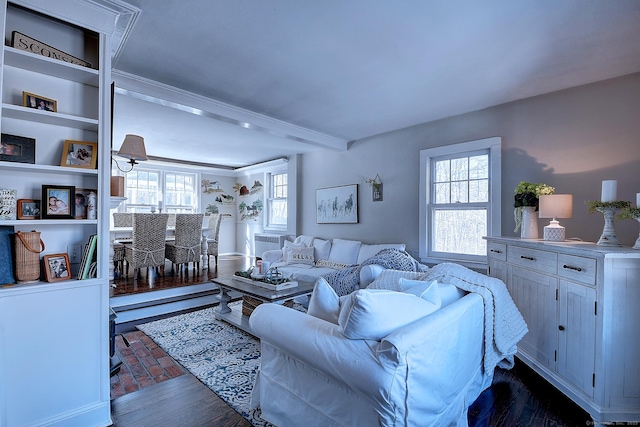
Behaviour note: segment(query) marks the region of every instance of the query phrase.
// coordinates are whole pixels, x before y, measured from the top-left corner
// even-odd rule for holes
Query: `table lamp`
[[[539,218],[552,218],[549,225],[544,227],[544,240],[551,241],[565,241],[565,227],[560,225],[556,218],[572,218],[572,206],[573,196],[566,194],[555,194],[553,195],[542,195],[539,199]]]

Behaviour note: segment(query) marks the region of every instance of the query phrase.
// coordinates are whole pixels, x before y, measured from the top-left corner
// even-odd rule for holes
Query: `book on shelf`
[[[94,234],[89,237],[88,242],[85,246],[85,248],[79,268],[77,278],[79,280],[85,279],[89,278],[89,273],[91,265],[96,255],[97,240],[98,238],[97,234]]]

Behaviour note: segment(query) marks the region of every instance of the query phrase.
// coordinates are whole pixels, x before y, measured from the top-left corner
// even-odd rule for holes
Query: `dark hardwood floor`
[[[488,427],[509,427],[513,426],[530,427],[575,427],[592,425],[591,417],[521,362],[517,361],[516,366],[512,370],[497,369],[492,386],[484,392],[469,409],[469,426]],[[210,426],[227,427],[252,425],[185,369],[185,374],[149,386],[116,398],[111,401],[113,425],[117,427],[139,427]],[[191,283],[229,274],[249,267],[251,259],[244,257],[220,257],[218,267],[214,267],[204,273],[184,275],[172,275],[168,273],[164,277],[144,276],[134,284],[131,278],[117,280],[112,295],[122,295],[128,292],[148,292],[173,286],[185,286]]]

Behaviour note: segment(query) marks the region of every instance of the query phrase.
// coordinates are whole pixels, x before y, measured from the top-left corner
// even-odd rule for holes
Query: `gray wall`
[[[601,180],[618,179],[618,199],[631,201],[635,205],[636,193],[640,193],[640,73],[514,102],[459,116],[419,125],[353,142],[347,152],[322,151],[302,155],[299,164],[299,179],[297,191],[297,233],[329,238],[357,239],[369,243],[386,243],[405,242],[410,253],[417,256],[419,246],[418,225],[418,193],[419,153],[420,149],[497,136],[502,137],[502,236],[515,236],[513,217],[513,190],[519,181],[543,182],[555,187],[557,193],[574,194],[573,218],[560,221],[566,228],[567,238],[577,237],[587,241],[597,241],[604,227],[601,214],[588,214],[585,201],[600,199]],[[315,189],[355,183],[359,185],[359,224],[315,224]],[[617,237],[626,246],[633,246],[640,228],[637,221],[616,221]],[[371,190],[364,182],[365,177],[373,178],[378,173],[384,184],[384,201],[372,203]],[[540,218],[540,233],[549,220]]]

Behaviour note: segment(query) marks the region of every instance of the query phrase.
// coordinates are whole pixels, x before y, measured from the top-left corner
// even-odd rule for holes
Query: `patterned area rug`
[[[250,396],[260,364],[260,343],[256,338],[225,322],[215,320],[213,308],[197,311],[136,326],[155,341],[161,348],[201,381],[252,424],[258,427],[273,425],[260,418],[260,409],[250,410]]]

